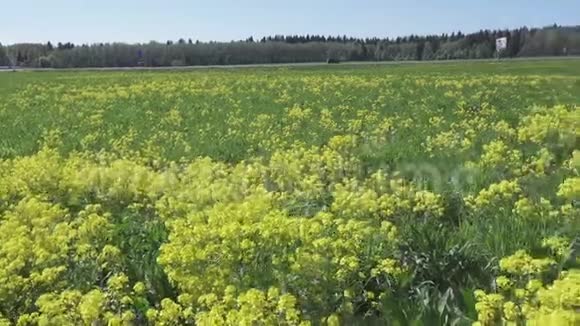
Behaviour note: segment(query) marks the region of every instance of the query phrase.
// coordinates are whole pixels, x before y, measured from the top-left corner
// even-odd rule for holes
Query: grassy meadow
[[[580,153],[578,144],[580,117],[580,59],[549,59],[401,64],[357,64],[181,70],[0,72],[0,325],[461,325],[577,325],[580,321]]]

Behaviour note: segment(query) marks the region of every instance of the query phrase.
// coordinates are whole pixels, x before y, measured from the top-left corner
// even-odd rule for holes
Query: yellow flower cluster
[[[578,121],[580,121],[580,115],[577,110],[570,111],[564,106],[558,106],[549,111],[540,111],[534,114],[527,116],[522,119],[521,126],[518,130],[518,137],[520,141],[527,141],[539,144],[542,144],[549,140],[550,137],[555,137],[560,145],[566,145],[575,140],[580,134],[578,127]]]
[[[555,264],[555,261],[548,259],[535,259],[521,249],[511,256],[506,257],[501,259],[499,265],[502,271],[506,273],[518,276],[538,275],[539,274],[547,271],[551,266]]]
[[[494,325],[499,323],[514,324],[524,323],[534,325],[576,325],[580,320],[580,315],[577,310],[580,303],[580,270],[575,269],[561,272],[553,284],[545,283],[545,276],[554,271],[556,264],[555,259],[566,259],[570,254],[570,240],[560,237],[552,237],[543,240],[543,246],[551,249],[554,258],[534,258],[524,251],[518,251],[513,255],[500,259],[500,268],[504,275],[499,276],[495,282],[498,292],[486,294],[483,290],[476,290],[475,295],[477,302],[475,307],[478,313],[478,321],[475,325]]]
[[[534,311],[530,311],[529,318],[531,325],[577,325],[580,321],[580,314],[577,312],[580,305],[580,270],[572,270],[565,273],[561,278],[557,280],[551,285],[538,291],[539,308]]]
[[[576,325],[580,320],[580,315],[577,310],[580,300],[580,270],[572,270],[563,274],[553,284],[545,286],[538,280],[532,280],[526,289],[514,289],[511,295],[504,287],[500,290],[507,295],[496,293],[487,294],[480,290],[476,291],[475,296],[477,301],[476,308],[478,315],[478,321],[473,325],[494,325],[501,323],[514,325],[525,322],[530,325]]]
[[[3,305],[10,306],[24,298],[28,301],[11,309],[12,316],[21,316],[23,322],[73,324],[90,320],[101,320],[110,324],[131,323],[139,313],[134,299],[144,291],[142,283],[134,284],[135,292],[127,291],[129,280],[121,274],[107,278],[107,289],[91,288],[92,280],[124,269],[126,249],[116,240],[118,217],[112,210],[118,204],[140,212],[157,211],[169,229],[169,240],[162,246],[157,261],[184,296],[179,303],[163,300],[158,311],[148,311],[147,317],[154,321],[194,318],[195,301],[211,293],[221,293],[233,285],[244,291],[257,287],[283,286],[294,294],[278,298],[276,304],[281,305],[290,324],[298,321],[288,302],[299,300],[301,305],[318,306],[322,315],[330,315],[335,311],[324,303],[350,290],[365,294],[364,288],[352,288],[352,283],[383,275],[395,280],[404,270],[393,257],[397,242],[397,229],[391,222],[372,218],[351,219],[339,208],[336,213],[324,212],[323,205],[295,210],[288,203],[311,205],[333,187],[308,188],[299,175],[318,173],[318,178],[335,184],[338,204],[338,192],[353,180],[340,178],[340,174],[327,173],[333,167],[345,171],[345,161],[339,152],[347,145],[338,140],[322,151],[291,158],[301,167],[308,161],[313,170],[302,170],[290,184],[279,171],[280,162],[274,156],[272,166],[252,163],[229,166],[202,158],[182,167],[171,167],[158,171],[128,160],[103,158],[102,164],[81,156],[64,159],[54,151],[44,150],[36,156],[2,162],[9,172],[2,180],[19,186],[3,188],[2,198],[18,203],[3,207],[0,237],[4,244],[0,250],[0,297]],[[440,215],[440,197],[428,192],[411,192],[411,202],[416,203],[415,210]],[[259,298],[258,292],[249,292],[241,297],[240,315],[247,315],[245,301]],[[68,290],[67,285],[74,281],[86,284],[82,290]],[[395,181],[390,188],[391,196],[403,196]],[[73,208],[67,209],[51,202],[55,199]],[[343,307],[348,311],[351,299],[345,297]],[[125,308],[109,311],[107,307],[118,304]],[[38,313],[26,314],[33,307],[38,307]],[[99,204],[86,204],[88,198]],[[281,316],[275,309],[271,316]],[[222,308],[210,307],[211,312]],[[300,216],[308,211],[311,216]]]
[[[107,282],[107,286],[103,289],[95,289],[85,293],[75,290],[65,290],[59,293],[42,294],[35,303],[38,308],[38,312],[22,315],[18,318],[17,325],[71,325],[103,323],[109,325],[133,325],[136,321],[137,306],[147,304],[142,288],[145,286],[141,283],[135,284],[133,290],[129,289],[127,276],[121,274],[111,275]]]
[[[521,153],[517,150],[510,150],[504,142],[500,140],[496,140],[484,145],[483,148],[483,153],[478,163],[481,168],[504,168],[508,171],[512,171],[519,174],[518,168],[522,165],[521,158]]]
[[[469,196],[465,199],[470,208],[475,210],[496,207],[503,209],[505,204],[503,203],[513,201],[516,196],[522,191],[517,181],[518,180],[507,181],[509,180],[503,180],[498,183],[492,184],[486,189],[481,190],[477,196]]]
[[[226,289],[223,298],[219,298],[215,295],[211,294],[200,298],[199,300],[203,307],[203,311],[196,314],[195,320],[197,325],[245,325],[249,326],[258,324],[267,325],[310,325],[310,322],[301,320],[300,316],[300,312],[296,307],[297,299],[293,296],[289,294],[281,294],[279,289],[275,288],[271,288],[266,292],[254,289],[249,290],[236,297],[235,289],[231,287]]]
[[[569,178],[564,181],[560,186],[557,194],[561,197],[570,201],[576,201],[580,200],[580,177],[572,177],[574,178]]]

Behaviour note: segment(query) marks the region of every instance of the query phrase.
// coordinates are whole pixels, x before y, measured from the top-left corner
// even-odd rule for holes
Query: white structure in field
[[[507,37],[496,38],[496,48],[497,52],[499,52],[506,49],[507,47]]]

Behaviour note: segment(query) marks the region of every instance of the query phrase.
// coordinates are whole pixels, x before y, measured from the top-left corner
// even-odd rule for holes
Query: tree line
[[[377,61],[475,59],[492,58],[498,54],[503,57],[516,57],[580,55],[580,26],[562,26],[555,25],[542,28],[521,28],[510,30],[482,30],[476,33],[464,34],[460,32],[448,34],[420,36],[416,35],[393,38],[356,38],[344,36],[300,35],[279,35],[264,37],[258,40],[251,37],[245,40],[226,42],[203,42],[181,39],[177,41],[153,42],[142,44],[110,43],[83,44],[77,45],[69,42],[53,44],[49,41],[45,44],[27,43],[4,46],[0,45],[0,66],[16,66],[50,68],[99,67],[129,67],[144,66],[148,67],[205,65],[255,64],[333,61]],[[508,48],[497,54],[494,41],[500,37],[508,38]]]

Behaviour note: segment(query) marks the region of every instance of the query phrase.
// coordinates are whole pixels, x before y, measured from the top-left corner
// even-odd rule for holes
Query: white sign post
[[[507,37],[496,38],[496,50],[498,58],[499,60],[500,54],[503,50],[507,49]]]

